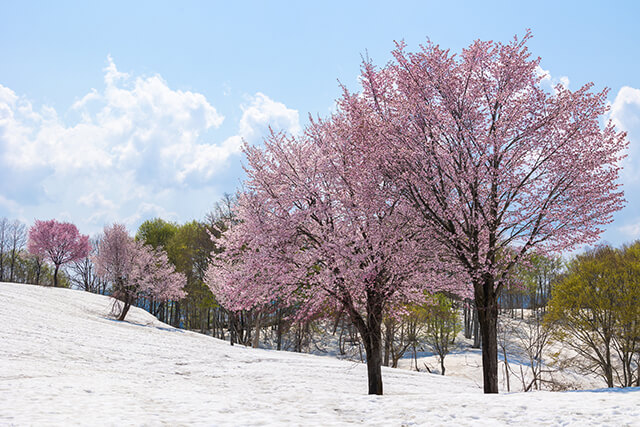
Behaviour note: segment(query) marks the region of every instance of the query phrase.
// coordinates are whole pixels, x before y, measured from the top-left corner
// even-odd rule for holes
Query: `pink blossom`
[[[178,273],[170,263],[165,252],[161,250],[156,250],[133,239],[122,224],[115,224],[104,229],[104,235],[98,246],[98,252],[95,259],[98,274],[103,278],[111,283],[113,296],[124,304],[117,313],[119,320],[124,320],[130,305],[138,298],[152,298],[158,301],[177,300],[183,298],[185,294],[183,289],[186,284],[186,278],[182,273]]]
[[[55,267],[54,276],[54,286],[58,286],[57,276],[60,266],[69,262],[84,258],[88,255],[90,248],[88,235],[81,235],[74,224],[63,222],[62,224],[53,219],[48,221],[44,221],[36,220],[34,224],[29,231],[28,245],[27,246],[30,253],[41,257],[53,263]]]

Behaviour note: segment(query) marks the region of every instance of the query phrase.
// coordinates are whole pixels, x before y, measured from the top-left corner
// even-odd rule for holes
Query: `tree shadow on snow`
[[[125,323],[133,325],[138,326],[160,330],[169,332],[173,332],[184,333],[185,331],[181,329],[176,328],[169,326],[165,327],[159,326],[155,326],[152,324],[144,324],[131,321],[127,320],[122,321],[112,318],[106,317],[102,318],[117,323]]]
[[[623,388],[616,387],[612,388],[605,388],[582,390],[569,390],[565,393],[583,393],[587,392],[592,393],[625,393],[640,392],[640,387],[629,387]]]

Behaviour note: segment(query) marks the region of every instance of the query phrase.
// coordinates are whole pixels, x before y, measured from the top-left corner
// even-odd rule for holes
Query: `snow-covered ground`
[[[525,336],[528,329],[523,321],[505,316],[501,316],[499,323],[514,329],[519,328],[522,334],[518,336],[512,332],[508,334],[499,333],[498,339],[499,343],[498,368],[499,385],[500,391],[521,391],[531,383],[533,377],[530,367],[531,362],[525,352],[526,340],[522,342],[520,337]],[[595,373],[585,374],[579,373],[574,366],[566,366],[561,369],[552,363],[554,354],[562,354],[566,356],[570,351],[563,342],[549,342],[544,346],[543,355],[543,368],[544,372],[540,375],[543,380],[541,387],[546,390],[579,390],[600,388],[605,386],[606,382]],[[446,376],[466,378],[481,386],[483,381],[482,362],[482,351],[478,348],[472,348],[473,340],[465,338],[462,331],[457,336],[454,344],[445,358]],[[409,349],[399,361],[398,368],[415,370],[416,361],[419,369],[426,371],[427,367],[434,373],[440,373],[440,364],[436,355],[423,349],[417,352],[415,361],[412,351]],[[509,370],[509,388],[507,384],[504,358],[502,348],[502,344],[506,345]]]
[[[383,368],[385,396],[366,395],[366,370],[363,364],[318,356],[239,347],[202,335],[172,328],[142,310],[133,308],[125,322],[109,319],[110,298],[80,291],[16,284],[0,283],[0,425],[132,425],[292,425],[495,425],[508,424],[531,425],[640,425],[640,388],[555,393],[543,392],[484,395],[476,381],[397,369]]]

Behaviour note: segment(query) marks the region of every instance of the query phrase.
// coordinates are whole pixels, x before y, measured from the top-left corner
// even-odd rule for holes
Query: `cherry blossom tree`
[[[225,307],[236,310],[276,303],[297,309],[298,319],[344,311],[358,330],[366,351],[369,394],[382,394],[381,357],[381,327],[384,311],[399,303],[424,299],[424,291],[453,287],[457,282],[453,275],[445,276],[438,268],[442,264],[435,244],[427,244],[424,235],[408,213],[410,207],[383,177],[378,166],[368,161],[363,149],[375,135],[375,125],[369,122],[370,113],[348,107],[357,98],[345,98],[341,103],[340,112],[326,121],[313,121],[299,138],[274,133],[264,143],[264,148],[244,147],[248,160],[246,190],[239,195],[237,206],[237,223],[223,236],[224,253],[214,256],[206,278],[214,294]]]
[[[112,295],[116,300],[114,307],[114,313],[119,320],[124,320],[132,304],[140,297],[152,297],[156,300],[165,301],[184,297],[183,289],[186,283],[186,277],[181,273],[177,273],[168,260],[166,253],[162,250],[153,248],[133,239],[122,224],[115,224],[104,229],[104,235],[100,241],[95,259],[97,272],[104,280],[108,280],[112,287]]]
[[[34,224],[29,230],[27,247],[29,252],[53,263],[55,268],[53,278],[54,287],[58,287],[58,272],[61,265],[86,257],[90,249],[88,236],[80,234],[77,228],[74,224],[63,222],[62,224],[54,219],[47,221],[36,220]]]
[[[498,315],[497,299],[513,268],[528,252],[553,253],[595,242],[612,215],[623,206],[623,194],[617,181],[620,161],[627,143],[625,134],[616,131],[611,122],[600,124],[607,110],[606,90],[594,94],[591,83],[573,91],[559,84],[550,92],[541,88],[540,58],[531,58],[526,44],[532,35],[528,34],[507,44],[476,41],[457,56],[429,42],[416,53],[408,53],[402,42],[393,53],[394,61],[380,70],[367,61],[363,66],[361,101],[371,106],[381,124],[370,150],[370,156],[385,160],[386,175],[396,186],[440,244],[448,250],[466,272],[473,289],[481,327],[484,386],[485,393],[498,393],[496,324]]]

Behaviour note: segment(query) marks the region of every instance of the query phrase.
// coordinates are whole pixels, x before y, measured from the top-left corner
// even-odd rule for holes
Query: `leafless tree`
[[[8,243],[7,248],[9,251],[9,281],[13,282],[15,278],[15,275],[19,254],[25,247],[27,240],[27,226],[18,220],[14,220],[8,227]]]
[[[99,293],[102,282],[96,272],[95,266],[92,259],[97,253],[99,238],[94,237],[90,241],[91,251],[85,258],[72,262],[69,267],[70,273],[70,281],[77,287],[88,292]]]
[[[0,281],[5,281],[5,254],[7,249],[8,243],[8,239],[10,232],[10,224],[7,218],[3,217],[4,218],[0,218]]]

